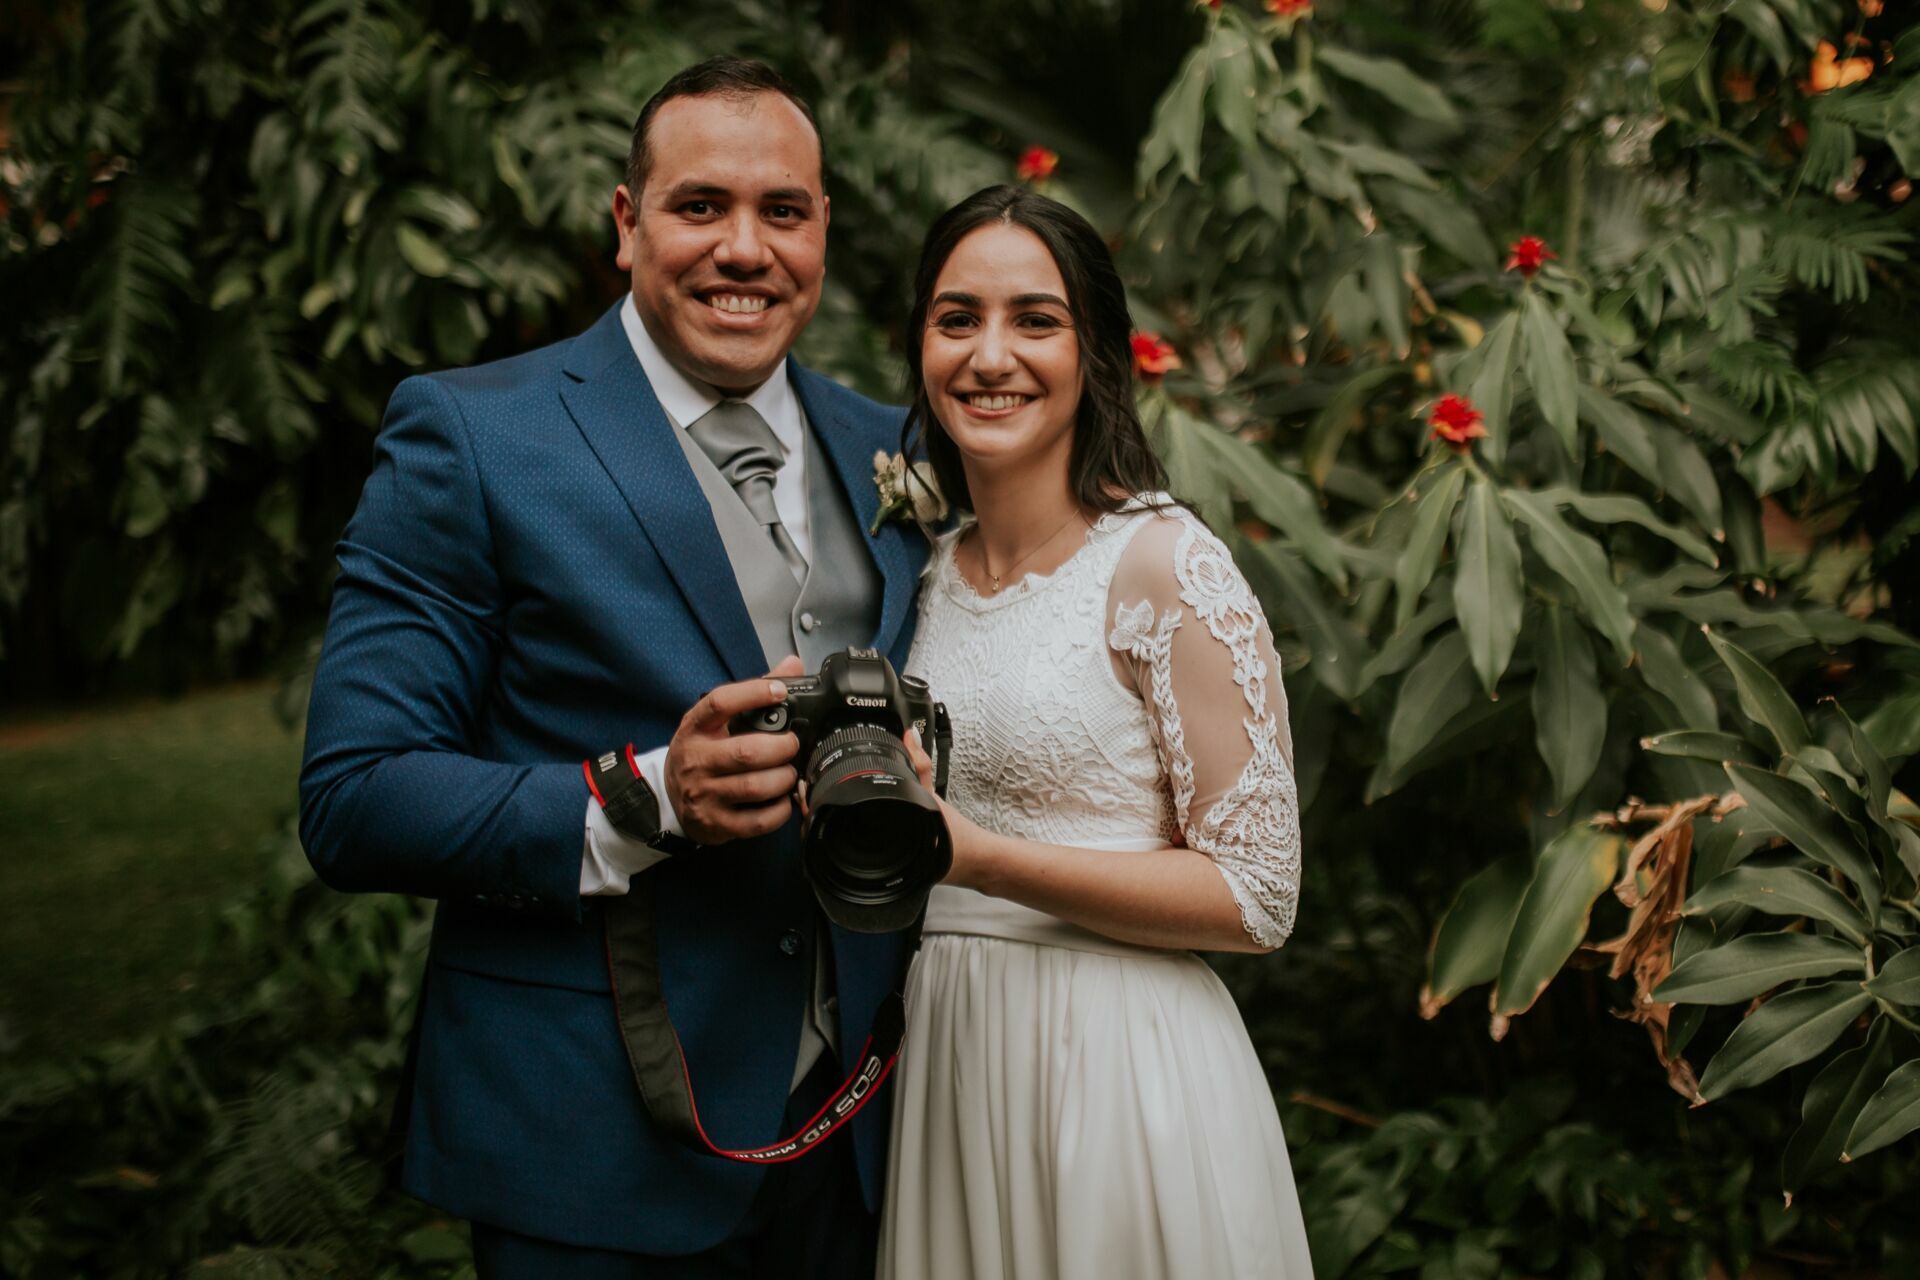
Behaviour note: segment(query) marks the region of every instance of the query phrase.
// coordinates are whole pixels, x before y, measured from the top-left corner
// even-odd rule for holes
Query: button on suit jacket
[[[301,785],[303,842],[320,877],[340,890],[408,893],[438,899],[407,1116],[404,1185],[447,1211],[537,1237],[601,1248],[672,1254],[711,1248],[740,1220],[764,1171],[685,1150],[651,1130],[632,1079],[613,1012],[599,906],[579,896],[585,757],[631,741],[640,750],[666,743],[686,710],[712,686],[764,674],[765,660],[707,504],[612,308],[580,337],[491,365],[405,380],[391,398],[362,500],[338,548],[340,571],[312,696]],[[778,1138],[812,971],[813,902],[799,867],[797,820],[771,836],[677,857],[652,868],[662,977],[707,1133],[723,1147],[754,1147]],[[786,369],[831,465],[809,483],[837,485],[864,531],[878,510],[872,456],[898,449],[901,416],[789,361]],[[832,939],[842,1044],[857,1049],[906,958],[899,938],[835,932]],[[912,598],[927,547],[913,528],[892,522],[864,540],[885,585],[874,646],[901,664],[911,641]],[[869,1202],[877,1204],[889,1122],[884,1096],[856,1118],[850,1135]]]

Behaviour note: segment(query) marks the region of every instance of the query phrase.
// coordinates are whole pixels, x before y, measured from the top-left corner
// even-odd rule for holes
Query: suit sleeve
[[[526,764],[485,760],[474,753],[480,715],[494,680],[502,636],[503,594],[482,485],[465,423],[452,392],[429,378],[410,378],[394,392],[376,447],[373,470],[337,551],[340,569],[312,693],[301,782],[301,837],[319,878],[334,888],[489,902],[574,918],[579,913],[581,814],[588,792],[579,761]]]

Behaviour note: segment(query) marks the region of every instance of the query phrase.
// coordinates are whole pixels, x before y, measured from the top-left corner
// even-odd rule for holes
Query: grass
[[[294,810],[300,739],[275,713],[276,686],[254,683],[173,699],[0,720],[0,869],[7,923],[0,930],[0,1061],[15,1063],[89,1049],[159,1027],[185,1009],[195,984],[209,980],[204,962],[220,910],[257,881],[267,839]]]

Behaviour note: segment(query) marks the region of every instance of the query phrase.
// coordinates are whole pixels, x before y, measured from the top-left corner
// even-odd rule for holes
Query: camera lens
[[[861,931],[885,932],[905,927],[916,916],[929,888],[945,875],[951,864],[950,838],[935,798],[921,785],[902,741],[886,730],[872,725],[857,725],[835,731],[819,743],[807,764],[809,815],[803,834],[803,860],[823,907],[838,924]]]
[[[845,878],[865,883],[884,882],[898,877],[913,859],[903,847],[897,816],[885,800],[845,806],[835,817],[833,828],[837,868]]]

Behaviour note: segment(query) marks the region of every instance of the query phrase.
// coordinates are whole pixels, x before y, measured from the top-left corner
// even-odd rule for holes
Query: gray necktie
[[[798,582],[804,584],[809,567],[780,520],[773,494],[774,476],[785,460],[778,438],[758,412],[745,402],[728,400],[722,402],[686,429],[742,500],[747,509],[764,528]]]

